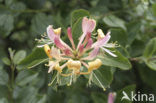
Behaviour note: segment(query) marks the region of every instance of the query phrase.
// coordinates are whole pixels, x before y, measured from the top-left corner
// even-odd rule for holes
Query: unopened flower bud
[[[101,39],[105,37],[105,36],[102,30],[100,29],[97,30],[98,35],[98,39]]]
[[[89,67],[88,66],[88,71],[91,72],[92,70],[96,70],[97,69],[102,65],[102,61],[99,59],[97,59],[93,61],[88,63]]]
[[[60,35],[61,33],[61,28],[56,28],[58,29],[54,29],[54,32],[56,35]]]
[[[81,66],[81,62],[79,61],[74,61],[70,59],[69,61],[68,59],[67,65],[68,69],[71,69],[74,70],[77,74],[80,70]]]
[[[50,55],[51,50],[49,46],[50,45],[45,44],[44,46],[44,50],[48,57],[51,58],[53,57]]]

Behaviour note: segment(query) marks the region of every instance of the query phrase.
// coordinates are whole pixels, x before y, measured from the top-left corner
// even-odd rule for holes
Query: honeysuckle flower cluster
[[[67,28],[67,33],[71,46],[70,46],[64,42],[61,38],[61,28],[54,29],[52,25],[49,25],[47,28],[47,33],[49,40],[50,38],[50,43],[45,44],[44,47],[45,52],[49,58],[49,64],[47,65],[49,68],[48,73],[53,72],[51,71],[56,70],[60,76],[70,76],[71,78],[69,84],[70,86],[72,82],[76,80],[76,76],[81,75],[83,75],[92,74],[94,70],[98,69],[102,64],[102,62],[97,56],[100,50],[104,51],[110,55],[114,57],[116,57],[116,55],[108,49],[106,48],[114,48],[115,46],[116,45],[112,43],[108,43],[111,37],[110,34],[110,30],[105,36],[102,30],[100,29],[97,30],[97,35],[96,40],[93,40],[92,37],[92,33],[94,30],[96,26],[96,21],[92,19],[87,19],[89,18],[85,17],[82,20],[82,32],[83,32],[79,39],[79,41],[77,45],[75,45],[72,35],[72,28],[70,27]],[[67,72],[63,72],[65,68],[67,68]],[[47,45],[51,43],[52,45],[50,48],[49,45]],[[88,80],[91,81],[91,78]]]

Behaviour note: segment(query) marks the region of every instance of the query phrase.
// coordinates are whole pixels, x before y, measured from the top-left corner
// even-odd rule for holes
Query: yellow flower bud
[[[61,33],[61,28],[56,28],[58,29],[54,29],[54,33],[58,35],[62,34]]]
[[[69,61],[68,59],[67,65],[68,69],[74,70],[77,74],[78,72],[79,74],[81,66],[81,62],[79,61],[74,61],[70,59]]]
[[[57,64],[56,64],[54,69],[58,71],[60,74],[62,71],[62,70],[58,62]]]
[[[105,37],[105,36],[102,30],[100,29],[97,30],[98,35],[98,39],[101,39]]]
[[[49,46],[50,45],[45,44],[44,46],[44,50],[48,57],[51,58],[53,57],[50,55],[51,50]]]
[[[92,70],[96,70],[97,69],[102,65],[102,61],[99,59],[97,59],[93,61],[88,63],[89,67],[88,66],[88,71],[91,72]]]

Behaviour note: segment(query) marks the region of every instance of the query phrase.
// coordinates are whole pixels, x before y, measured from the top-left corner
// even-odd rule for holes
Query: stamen
[[[99,83],[101,87],[102,87],[104,91],[106,91],[105,87],[103,85],[97,77],[93,71],[93,74]]]

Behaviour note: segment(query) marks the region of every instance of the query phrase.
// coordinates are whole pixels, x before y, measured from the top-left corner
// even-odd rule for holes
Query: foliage
[[[155,32],[156,24],[156,2],[153,0],[91,0],[69,0],[68,2],[64,0],[0,0],[0,51],[0,103],[49,103],[53,102],[60,103],[64,102],[67,103],[91,103],[89,102],[98,103],[107,103],[107,97],[109,92],[113,91],[117,94],[115,103],[119,103],[122,96],[122,92],[124,89],[129,95],[129,91],[139,91],[143,93],[149,93],[156,94],[156,87],[155,89],[156,82],[155,78],[156,72],[156,30]],[[110,57],[107,53],[103,53],[97,58],[102,58],[103,66],[94,72],[93,77],[93,83],[91,87],[86,86],[89,76],[80,76],[77,81],[77,82],[70,86],[67,86],[69,78],[65,78],[61,81],[63,86],[58,86],[56,83],[56,79],[57,73],[47,73],[48,69],[43,63],[47,63],[47,57],[42,48],[36,48],[37,42],[40,37],[46,33],[46,27],[49,25],[54,25],[54,28],[62,27],[63,36],[61,36],[66,43],[70,43],[67,37],[67,32],[65,28],[71,25],[75,43],[78,39],[82,32],[81,27],[82,17],[85,16],[96,19],[97,23],[97,28],[101,28],[104,32],[111,31],[111,42],[117,42],[120,46],[113,50],[117,57],[118,58]],[[101,85],[98,80],[106,87],[106,91],[102,91]]]

